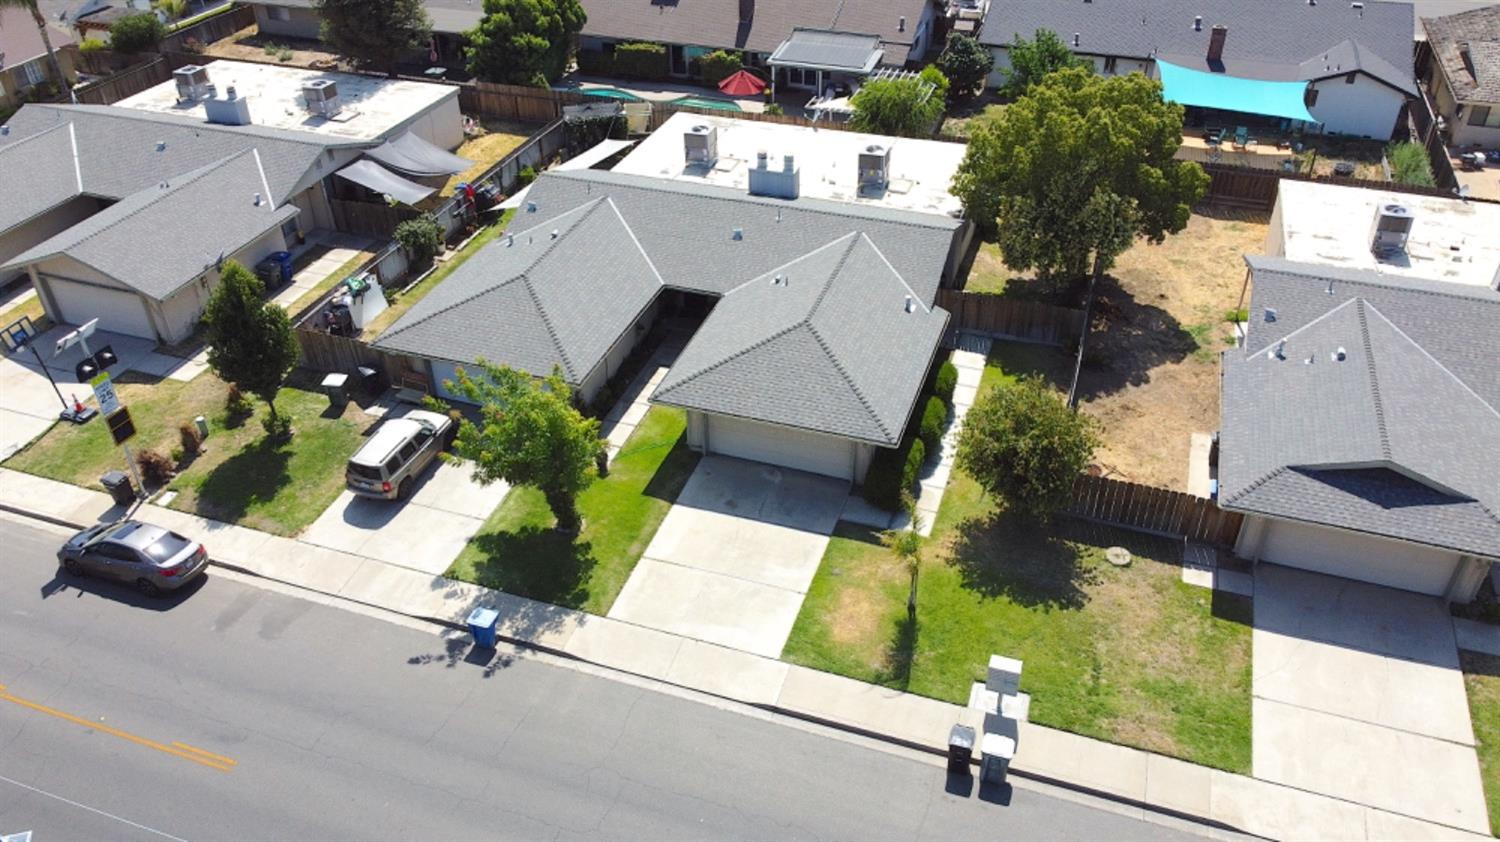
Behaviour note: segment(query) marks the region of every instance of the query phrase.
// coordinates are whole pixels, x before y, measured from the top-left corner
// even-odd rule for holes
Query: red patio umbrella
[[[759,95],[764,92],[767,87],[767,83],[746,70],[740,70],[722,80],[718,86],[720,91],[730,96],[743,97]]]

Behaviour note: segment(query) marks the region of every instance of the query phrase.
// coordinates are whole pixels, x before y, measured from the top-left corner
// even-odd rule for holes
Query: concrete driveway
[[[640,560],[609,614],[613,618],[773,658],[781,652],[850,490],[846,481],[720,456],[703,457]]]
[[[66,400],[73,396],[91,406],[94,402],[90,385],[78,381],[73,369],[83,357],[82,349],[75,347],[54,358],[53,351],[57,339],[74,327],[57,325],[32,341],[41,356],[41,365],[29,348],[18,353],[0,355],[0,459],[6,458],[46,431],[57,418],[62,406],[43,369],[49,370]],[[117,379],[126,371],[137,371],[152,377],[169,377],[189,373],[195,375],[202,370],[190,361],[154,352],[154,341],[99,331],[89,341],[90,349],[96,352],[108,344],[120,361],[109,371]]]
[[[1487,816],[1470,717],[1451,619],[1441,600],[1393,589],[1266,564],[1257,567],[1253,648],[1253,772],[1256,777],[1480,833],[1488,833]]]
[[[374,500],[357,496],[346,489],[300,537],[301,541],[437,575],[444,572],[510,489],[504,482],[485,487],[473,480],[471,466],[439,463],[425,471],[409,501]]]

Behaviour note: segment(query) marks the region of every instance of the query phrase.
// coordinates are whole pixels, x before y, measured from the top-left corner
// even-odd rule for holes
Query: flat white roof
[[[678,112],[613,168],[615,172],[745,189],[758,152],[767,152],[771,169],[781,169],[783,156],[793,154],[800,172],[800,196],[954,216],[962,214],[961,202],[948,191],[966,150],[963,144],[882,136],[843,131]],[[873,143],[890,147],[890,176],[887,190],[861,192],[858,188],[858,153]],[[712,168],[687,164],[683,137],[692,126],[705,124],[717,128],[718,161]]]
[[[1500,205],[1482,202],[1283,179],[1280,183],[1278,203],[1284,257],[1301,262],[1375,270],[1383,273],[1439,281],[1493,287],[1500,276]],[[1415,217],[1404,257],[1377,259],[1371,249],[1374,221],[1379,208],[1388,204],[1400,205]]]
[[[446,99],[457,95],[457,88],[442,84],[380,78],[220,59],[204,65],[219,97],[223,97],[229,85],[235,87],[239,97],[248,98],[252,122],[256,125],[318,133],[359,140],[375,140]],[[120,107],[173,114],[204,117],[203,102],[178,103],[175,80],[169,80],[116,103]],[[326,78],[336,82],[343,112],[331,119],[308,113],[300,93],[304,82]]]

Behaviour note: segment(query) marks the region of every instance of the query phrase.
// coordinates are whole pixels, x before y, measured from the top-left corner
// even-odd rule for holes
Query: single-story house
[[[990,4],[978,36],[997,58],[990,83],[999,84],[1010,65],[1007,44],[1043,29],[1054,31],[1077,55],[1093,60],[1097,72],[1110,75],[1139,72],[1164,81],[1164,97],[1194,108],[1270,119],[1285,127],[1386,140],[1402,127],[1407,99],[1418,96],[1413,67],[1413,12],[1410,4],[1391,2],[1287,2],[1283,0],[1112,0],[1105,2],[1038,0],[1007,0]]]
[[[29,11],[19,6],[0,6],[0,112],[19,107],[38,87],[50,81],[60,91],[66,91],[76,80],[75,63],[76,41],[69,32],[47,23],[47,34],[63,75],[61,80],[55,78],[41,33]]]
[[[1488,5],[1446,16],[1422,19],[1430,52],[1424,78],[1434,110],[1441,119],[1450,143],[1461,146],[1477,145],[1492,149],[1500,147],[1500,5]]]
[[[509,233],[478,251],[375,341],[376,348],[409,361],[443,397],[454,398],[441,384],[460,366],[481,358],[542,374],[557,366],[585,400],[591,400],[665,308],[676,309],[690,297],[713,307],[651,399],[689,411],[688,441],[691,447],[861,481],[876,447],[897,447],[949,318],[932,300],[968,224],[950,216],[800,196],[794,161],[755,164],[763,174],[744,189],[593,170],[545,173],[533,184]]]
[[[1247,256],[1254,286],[1246,344],[1223,354],[1219,470],[1219,506],[1247,515],[1234,550],[1241,557],[1321,572],[1465,602],[1472,599],[1500,554],[1500,405],[1500,293],[1485,286],[1394,276],[1377,270],[1342,268]]]

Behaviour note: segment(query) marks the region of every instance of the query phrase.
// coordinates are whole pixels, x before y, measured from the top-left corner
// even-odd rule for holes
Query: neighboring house
[[[55,79],[41,34],[28,10],[14,6],[0,6],[0,114],[17,108],[50,82],[63,92],[76,81],[75,61],[75,42],[70,33],[48,24],[48,35],[64,77],[61,81]]]
[[[979,36],[997,58],[991,84],[998,84],[1009,65],[1007,44],[1045,28],[1058,34],[1076,54],[1092,60],[1098,72],[1111,75],[1138,72],[1167,81],[1165,98],[1200,108],[1270,117],[1290,127],[1386,140],[1399,128],[1407,99],[1417,95],[1413,67],[1413,14],[1411,4],[1378,0],[1351,3],[1278,0],[1068,0],[999,0],[990,4]],[[1285,102],[1283,87],[1290,82],[1302,101]],[[1185,72],[1162,74],[1163,64]]]
[[[1218,504],[1247,516],[1234,550],[1241,557],[1322,572],[1465,602],[1473,598],[1500,551],[1500,369],[1500,294],[1485,286],[1422,280],[1370,270],[1311,265],[1270,257],[1248,257],[1253,288],[1247,343],[1223,355]]]
[[[455,147],[462,136],[455,89],[450,86],[393,81],[220,61],[203,68],[184,68],[185,75],[111,106],[32,104],[21,109],[0,132],[0,182],[7,186],[0,207],[0,280],[28,271],[48,313],[55,321],[76,324],[98,317],[102,329],[174,343],[189,334],[226,258],[252,263],[271,252],[285,249],[314,228],[337,228],[331,191],[335,175],[361,183],[373,172],[387,185],[431,191],[381,167],[379,160],[411,160],[411,153],[436,152],[439,141]],[[329,117],[297,103],[301,83],[333,81],[350,98],[345,109]],[[179,100],[178,81],[188,93]],[[209,92],[210,78],[222,86]]]
[[[1268,231],[1266,254],[1305,263],[1377,270],[1388,276],[1413,278],[1497,289],[1500,283],[1500,204],[1321,183],[1281,180]]]
[[[861,482],[876,448],[898,446],[949,318],[932,302],[966,243],[969,224],[944,213],[803,196],[795,160],[739,161],[722,151],[697,163],[705,170],[745,167],[753,173],[739,189],[688,178],[584,170],[546,173],[532,186],[510,231],[470,258],[374,342],[388,354],[411,358],[408,367],[426,374],[438,395],[454,398],[442,385],[459,366],[482,358],[543,375],[557,365],[586,401],[592,399],[658,317],[712,309],[650,399],[688,410],[687,441],[695,450],[717,452]],[[691,132],[678,135],[679,155],[698,154]],[[854,173],[859,161],[853,156],[844,165]]]
[[[1435,111],[1442,120],[1450,143],[1461,146],[1477,145],[1489,148],[1500,148],[1500,5],[1491,5],[1447,16],[1422,19],[1431,53],[1425,78]]]

